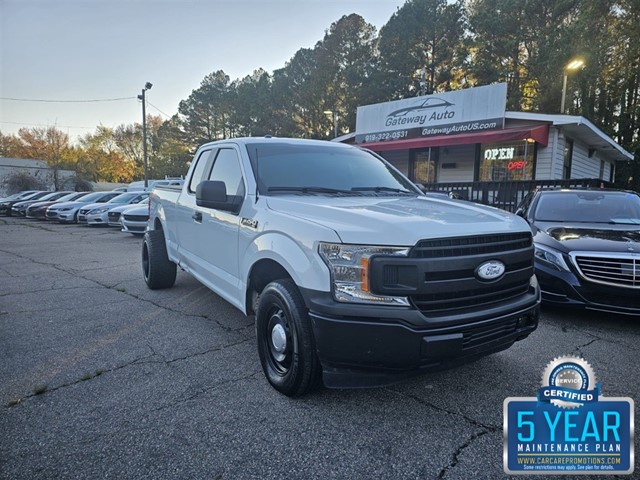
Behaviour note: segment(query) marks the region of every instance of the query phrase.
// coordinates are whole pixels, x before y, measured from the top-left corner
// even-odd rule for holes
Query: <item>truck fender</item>
[[[240,271],[245,273],[245,291],[251,287],[251,277],[255,270],[256,266],[268,264],[272,262],[280,266],[298,287],[326,292],[330,290],[330,274],[328,269],[317,253],[317,241],[308,247],[281,233],[270,232],[253,239],[241,257]],[[263,276],[263,283],[282,277],[283,272],[278,270],[277,266],[272,263],[271,272]],[[266,284],[257,287],[262,289]],[[270,278],[271,274],[276,278]]]

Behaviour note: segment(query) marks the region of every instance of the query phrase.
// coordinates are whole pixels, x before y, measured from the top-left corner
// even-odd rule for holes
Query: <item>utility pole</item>
[[[146,97],[145,92],[153,87],[150,82],[146,82],[141,94],[137,96],[142,102],[142,116],[143,138],[143,149],[144,171],[144,189],[148,188],[148,166],[147,143],[146,116]]]

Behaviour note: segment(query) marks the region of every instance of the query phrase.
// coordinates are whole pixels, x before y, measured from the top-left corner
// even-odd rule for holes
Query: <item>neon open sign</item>
[[[515,148],[511,147],[507,147],[505,148],[498,148],[486,149],[484,155],[484,160],[512,160],[515,155]]]

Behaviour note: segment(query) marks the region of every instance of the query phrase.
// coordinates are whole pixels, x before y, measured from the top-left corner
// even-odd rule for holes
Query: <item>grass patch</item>
[[[99,376],[103,374],[105,370],[99,369],[94,372],[89,372],[84,375],[80,377],[79,381],[86,381]]]
[[[41,386],[36,386],[33,391],[34,395],[39,395],[43,394],[48,390],[48,386],[46,385],[39,385]]]

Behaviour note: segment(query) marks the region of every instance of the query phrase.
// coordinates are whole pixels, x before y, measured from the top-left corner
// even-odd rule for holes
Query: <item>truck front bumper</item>
[[[450,368],[508,348],[516,341],[524,339],[538,327],[540,292],[537,284],[528,295],[517,303],[476,314],[453,318],[429,320],[414,309],[382,308],[376,316],[357,316],[348,314],[360,311],[356,305],[338,305],[328,298],[329,294],[302,292],[307,303],[315,337],[317,353],[323,368],[323,381],[326,387],[341,388],[384,386],[426,372]],[[344,309],[344,315],[336,315],[336,309]],[[378,310],[368,308],[368,313]]]

